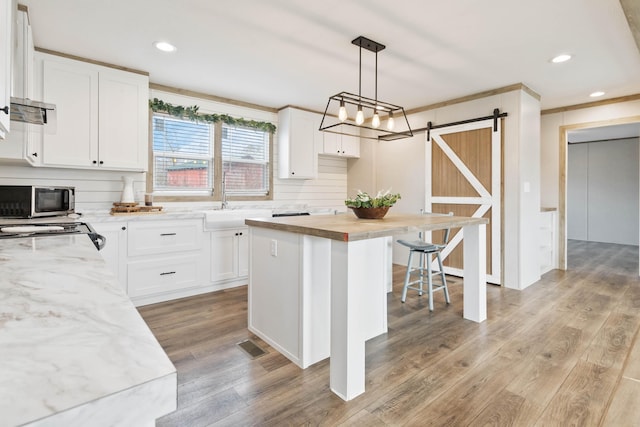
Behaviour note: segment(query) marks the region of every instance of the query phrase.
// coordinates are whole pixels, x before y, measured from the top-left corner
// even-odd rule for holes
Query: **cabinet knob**
[[[295,175],[295,172],[291,172],[291,175]]]
[[[1,111],[5,111],[3,112],[8,115],[9,113],[9,106],[5,106],[4,108],[0,109]]]
[[[243,234],[244,233],[240,232],[239,235],[242,236]]]
[[[99,160],[99,164],[103,165],[101,164],[105,163],[101,160],[100,162]]]
[[[123,226],[120,228],[124,231],[127,229],[125,228],[127,227]]]
[[[95,160],[92,161],[93,164],[97,164],[97,161]]]
[[[33,152],[35,153],[32,153],[33,158],[34,157],[38,157],[38,153],[37,152]]]

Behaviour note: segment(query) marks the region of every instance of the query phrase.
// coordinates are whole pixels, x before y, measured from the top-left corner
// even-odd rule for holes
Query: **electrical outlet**
[[[271,240],[270,250],[271,256],[276,257],[277,257],[277,242],[278,244],[277,240]]]

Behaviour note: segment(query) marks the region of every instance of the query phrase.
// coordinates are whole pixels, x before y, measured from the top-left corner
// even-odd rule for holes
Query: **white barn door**
[[[432,130],[430,136],[426,143],[425,175],[426,179],[425,210],[429,212],[445,213],[452,212],[458,216],[485,217],[491,221],[487,226],[487,282],[501,285],[501,209],[501,175],[502,163],[501,159],[502,143],[500,122],[495,132],[493,119]],[[462,249],[464,238],[461,228],[451,230],[449,243],[442,253],[446,273],[462,277],[463,266]],[[431,237],[435,243],[442,240],[442,232],[433,232]]]

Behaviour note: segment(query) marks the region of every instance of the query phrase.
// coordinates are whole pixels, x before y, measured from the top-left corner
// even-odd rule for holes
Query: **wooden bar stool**
[[[450,299],[441,257],[440,253],[446,247],[449,237],[450,230],[446,229],[444,235],[443,244],[435,244],[424,241],[420,232],[418,240],[409,241],[401,239],[396,242],[409,248],[409,255],[401,301],[405,302],[408,289],[417,290],[420,296],[424,293],[425,275],[429,302],[429,310],[433,312],[433,291],[444,290],[446,304],[450,304]],[[432,254],[436,256],[439,267],[439,275],[441,279],[441,285],[434,288],[432,277]],[[419,257],[419,266],[416,268],[412,268],[412,259],[415,252]],[[411,275],[417,276],[416,280],[411,281]],[[413,286],[418,284],[419,287]]]

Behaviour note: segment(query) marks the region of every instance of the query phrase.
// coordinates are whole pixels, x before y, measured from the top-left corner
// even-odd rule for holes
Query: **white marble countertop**
[[[145,417],[158,417],[174,410],[176,403],[176,370],[129,299],[119,287],[114,277],[106,268],[103,260],[86,234],[8,239],[0,240],[0,374],[0,426],[29,425],[138,425],[149,422]]]

